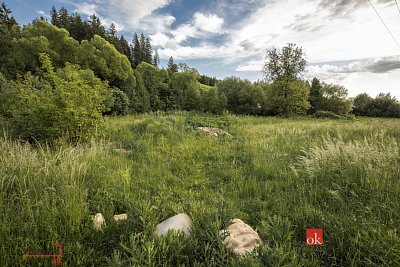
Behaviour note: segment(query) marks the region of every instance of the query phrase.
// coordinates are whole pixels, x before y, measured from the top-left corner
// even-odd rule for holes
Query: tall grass
[[[62,145],[55,147],[41,146],[35,147],[2,137],[0,143],[0,266],[23,266],[27,263],[23,256],[28,252],[55,250],[55,240],[63,244],[63,264],[73,266],[280,266],[286,265],[303,266],[335,265],[340,266],[400,266],[400,240],[398,236],[400,192],[399,142],[400,138],[400,120],[366,119],[349,121],[333,120],[266,118],[224,115],[217,117],[180,112],[175,114],[155,114],[130,117],[108,118],[106,134],[86,145]],[[256,229],[264,242],[255,255],[240,259],[229,254],[220,242],[218,233],[230,218],[239,217]],[[194,223],[191,237],[173,236],[154,238],[152,233],[157,223],[179,212],[185,212],[193,218]],[[320,247],[307,247],[305,240],[305,228],[321,227],[324,232],[324,245]],[[220,126],[235,136],[231,139],[211,137],[195,130],[196,126]],[[91,215],[99,212],[104,214],[107,224],[103,231],[95,231],[91,226]],[[113,214],[128,212],[128,221],[116,223],[112,219]],[[118,153],[115,148],[129,150],[129,154]],[[51,263],[42,261],[43,266]]]

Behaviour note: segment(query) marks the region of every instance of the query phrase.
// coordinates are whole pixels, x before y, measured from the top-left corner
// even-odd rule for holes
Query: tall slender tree
[[[321,101],[322,97],[322,86],[321,82],[317,78],[313,78],[311,85],[309,100],[311,107],[309,112],[314,114],[317,109],[318,103]]]
[[[95,36],[93,35],[98,35],[104,38],[105,38],[106,33],[105,29],[100,20],[95,14],[94,14],[90,16],[90,18],[89,22],[91,33],[91,37]]]
[[[160,60],[159,55],[157,49],[154,54],[153,61],[153,65],[157,67],[159,66],[160,62]]]
[[[67,29],[68,30],[69,30],[70,22],[70,20],[68,12],[66,8],[64,7],[62,7],[58,12],[58,23],[59,23],[58,27]]]
[[[111,24],[108,31],[108,35],[111,37],[116,37],[116,33],[117,33],[116,27],[114,23],[111,23]]]
[[[168,63],[167,68],[168,72],[173,73],[178,71],[178,67],[177,64],[175,64],[172,56],[171,56],[168,61]]]
[[[119,39],[120,47],[121,45],[121,51],[119,51],[128,57],[128,58],[131,62],[132,64],[132,59],[130,47],[127,41],[122,34]]]
[[[58,12],[56,8],[54,7],[56,6],[52,6],[50,13],[51,20],[51,24],[53,24],[53,25],[58,27],[60,26],[59,21]]]
[[[141,61],[145,60],[144,59],[145,49],[146,42],[146,39],[143,33],[141,33],[139,40],[141,56]]]
[[[141,54],[142,56],[140,42],[137,34],[135,33],[133,38],[132,45],[132,51],[133,63],[133,67],[136,68],[142,60]]]
[[[144,53],[144,60],[142,60],[148,63],[151,64],[153,63],[152,49],[149,38],[146,38],[145,43],[145,45],[143,49]]]

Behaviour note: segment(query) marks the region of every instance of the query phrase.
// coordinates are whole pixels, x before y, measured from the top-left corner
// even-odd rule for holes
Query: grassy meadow
[[[339,120],[300,118],[251,117],[226,115],[213,116],[179,112],[171,114],[157,114],[106,118],[106,131],[87,144],[70,145],[66,142],[54,147],[43,145],[34,146],[11,140],[4,133],[0,140],[0,266],[25,266],[28,260],[23,255],[29,252],[56,251],[55,240],[63,245],[62,263],[66,266],[400,266],[400,119],[371,119]],[[258,231],[264,243],[255,254],[240,259],[228,253],[219,239],[218,232],[233,218],[240,218]],[[189,214],[194,221],[191,238],[173,235],[157,239],[152,234],[157,223],[181,212]],[[324,232],[324,246],[306,246],[305,228],[322,228]],[[195,130],[196,126],[213,126],[223,128],[235,137],[229,138],[208,136]],[[102,231],[94,231],[90,217],[98,212],[104,213],[107,225]],[[113,215],[128,212],[128,220],[124,222],[113,222]],[[31,263],[35,266],[51,266],[50,260]],[[124,149],[132,152],[127,155],[114,149]]]

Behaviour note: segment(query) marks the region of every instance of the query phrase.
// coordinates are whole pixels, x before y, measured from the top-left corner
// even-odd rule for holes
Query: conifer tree
[[[116,33],[117,33],[116,27],[114,23],[111,23],[111,24],[108,31],[108,35],[111,37],[116,37]]]
[[[153,59],[153,65],[157,67],[159,66],[160,62],[159,55],[156,49]]]
[[[67,9],[64,7],[62,7],[58,12],[58,21],[59,25],[55,25],[61,28],[64,28],[68,30],[69,28],[70,23],[69,22],[69,17]]]
[[[145,55],[146,39],[143,33],[141,33],[139,40],[140,57],[140,59],[139,64],[142,61],[146,60],[145,59],[144,55]]]
[[[171,56],[168,62],[167,69],[170,73],[173,73],[178,71],[178,68],[177,64],[175,64],[172,56]]]
[[[132,45],[133,49],[132,47],[133,66],[135,68],[138,66],[142,59],[141,56],[141,49],[139,39],[136,33],[135,33],[133,38]]]
[[[60,25],[59,23],[58,12],[57,10],[53,5],[50,12],[51,21],[51,25],[52,23],[53,25],[59,27]]]
[[[152,53],[152,49],[149,38],[146,38],[145,42],[145,46],[143,50],[144,52],[143,57],[144,55],[144,60],[142,60],[148,63],[151,64],[153,63]]]

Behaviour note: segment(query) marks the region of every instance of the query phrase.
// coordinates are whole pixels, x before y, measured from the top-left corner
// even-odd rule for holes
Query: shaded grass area
[[[23,255],[28,252],[55,250],[55,239],[63,244],[63,264],[73,266],[280,266],[288,265],[297,266],[400,266],[400,239],[398,235],[400,216],[400,171],[399,162],[400,120],[382,119],[340,120],[296,118],[292,119],[247,117],[224,115],[216,117],[189,113],[177,113],[169,115],[144,115],[132,117],[107,118],[105,136],[85,145],[74,146],[64,145],[54,148],[44,146],[35,148],[2,137],[0,144],[0,266],[26,265]],[[240,218],[257,230],[264,242],[255,255],[240,259],[228,253],[219,240],[218,232],[233,217]],[[157,223],[180,212],[188,213],[194,220],[192,235],[189,239],[179,236],[169,236],[163,239],[153,239],[152,233]],[[305,244],[305,228],[322,228],[324,232],[324,246],[311,248]],[[195,130],[197,126],[221,127],[234,135],[233,139],[211,137]],[[107,224],[103,231],[97,232],[91,228],[91,216],[98,212],[104,213]],[[113,223],[112,215],[125,212],[129,214],[127,222]],[[128,156],[117,152],[115,148],[129,150]],[[44,261],[36,264],[46,266],[49,262]]]

